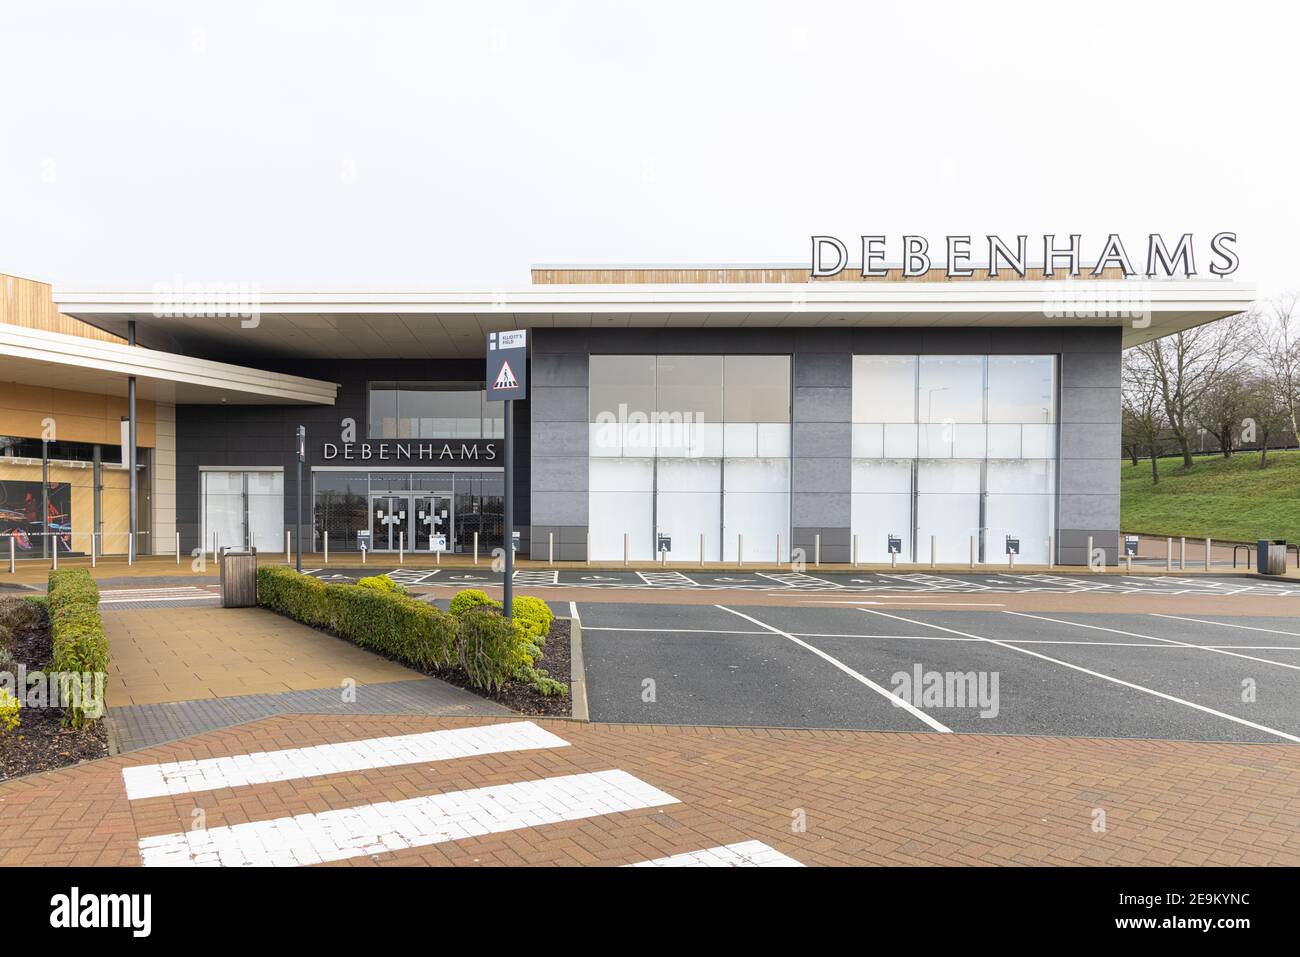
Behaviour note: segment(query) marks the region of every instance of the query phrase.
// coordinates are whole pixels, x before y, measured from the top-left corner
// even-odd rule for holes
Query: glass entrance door
[[[452,542],[453,512],[452,497],[448,495],[431,494],[413,496],[415,551],[450,551]]]
[[[371,530],[372,550],[377,551],[397,551],[403,542],[406,548],[410,548],[411,542],[410,530],[411,516],[409,496],[403,495],[373,495],[371,499]]]

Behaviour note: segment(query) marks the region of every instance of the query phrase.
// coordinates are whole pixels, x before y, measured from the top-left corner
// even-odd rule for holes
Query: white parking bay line
[[[759,841],[746,841],[629,864],[624,867],[804,867],[802,863],[782,853]]]
[[[568,742],[528,721],[523,721],[378,738],[216,758],[127,767],[121,772],[129,800],[283,781],[376,768],[442,761],[472,756],[568,746]]]
[[[939,625],[918,621],[872,609],[862,608],[862,612],[889,618],[910,624],[934,629],[966,637],[975,638],[991,644],[1037,658],[1175,703],[1248,727],[1271,734],[1295,743],[1300,743],[1300,737],[1226,713],[1131,682],[1108,675],[1022,647],[998,640],[959,631]]]
[[[1221,622],[1157,613],[1151,613],[1154,617],[1159,617],[1206,624],[1217,625],[1223,627],[1230,627],[1267,633],[1300,637],[1300,632],[1295,632],[1251,626],[1247,626],[1235,623]]]
[[[1094,630],[1102,631],[1164,643],[1168,645],[1204,650],[1211,652],[1300,671],[1300,665],[1292,664],[1235,652],[1216,647],[1199,645],[1193,643],[1142,634],[1116,629],[1018,612],[1003,611],[1007,614],[1030,618]]]
[[[522,782],[327,811],[142,838],[138,843],[143,866],[301,866],[421,847],[485,835],[678,803],[678,799],[619,769]]]
[[[905,710],[936,731],[950,733],[950,729],[936,720],[901,697],[896,695],[827,653],[804,641],[792,634],[776,628],[748,615],[721,605],[714,606],[749,621],[775,634],[779,635],[812,652],[855,680],[890,700],[892,704]]]

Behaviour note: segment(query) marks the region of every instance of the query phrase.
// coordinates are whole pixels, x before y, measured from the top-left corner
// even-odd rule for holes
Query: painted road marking
[[[1146,639],[1165,643],[1169,645],[1204,650],[1219,654],[1300,671],[1300,665],[1287,663],[1240,653],[1216,647],[1198,645],[1193,643],[1147,635],[1101,626],[1083,624],[1066,620],[1056,619],[1043,616],[1004,610],[1006,614],[1035,619],[1066,625],[1124,635],[1130,637]]]
[[[433,845],[477,836],[674,804],[679,800],[619,769],[465,790],[403,800],[142,838],[138,843],[143,866],[301,866]]]
[[[1151,613],[1153,616],[1199,623],[1217,625],[1223,627],[1230,627],[1275,634],[1300,637],[1300,632],[1293,632],[1275,629],[1264,628],[1256,626],[1247,626],[1234,623],[1229,623],[1156,613]]]
[[[308,777],[527,750],[566,747],[569,743],[529,721],[369,739],[225,757],[128,767],[121,772],[129,800],[300,779]]]
[[[759,841],[746,841],[625,865],[625,867],[803,867],[803,864]]]
[[[864,613],[876,615],[919,626],[926,627],[966,637],[976,638],[994,645],[1028,655],[1172,702],[1300,744],[1300,737],[1226,713],[1131,682],[1108,675],[999,640],[962,632],[939,625],[917,621],[873,609],[861,608]]]
[[[205,599],[220,599],[220,594],[195,586],[179,586],[176,587],[104,590],[100,592],[100,604],[149,601],[185,601]]]
[[[771,632],[782,636],[819,656],[844,673],[890,700],[895,706],[903,708],[936,731],[950,733],[950,729],[902,698],[896,695],[827,653],[791,634],[776,628],[748,615],[721,605],[715,607],[747,620]]]

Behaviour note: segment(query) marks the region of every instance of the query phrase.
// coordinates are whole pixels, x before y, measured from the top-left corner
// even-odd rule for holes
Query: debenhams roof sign
[[[861,235],[861,274],[864,278],[889,276],[890,267],[885,265],[892,253],[894,263],[901,262],[903,277],[920,277],[933,268],[928,238],[920,235],[902,235],[900,245],[893,245],[885,235]],[[1197,247],[1192,233],[1182,234],[1171,250],[1161,234],[1155,233],[1146,236],[1144,277],[1195,276]],[[1058,272],[1079,277],[1084,269],[1082,234],[1059,237],[1048,233],[1040,237],[1044,277],[1054,277]],[[996,235],[986,235],[988,276],[996,278],[1002,268],[1025,278],[1028,265],[1029,236],[1019,234],[1008,241]],[[811,273],[814,278],[837,276],[849,265],[848,246],[841,240],[831,235],[813,235],[812,240]],[[1088,270],[1092,276],[1101,276],[1107,268],[1119,268],[1127,278],[1138,274],[1119,234],[1109,234],[1105,242],[1095,249],[1097,256]],[[1219,277],[1231,275],[1239,267],[1235,232],[1218,232],[1208,240],[1209,273]],[[945,237],[947,278],[971,277],[979,267],[972,259],[972,235],[949,235]]]

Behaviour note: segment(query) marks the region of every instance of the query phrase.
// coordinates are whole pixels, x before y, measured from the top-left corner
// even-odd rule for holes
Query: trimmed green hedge
[[[70,568],[52,571],[48,580],[48,602],[53,648],[52,670],[67,675],[92,674],[100,688],[108,669],[109,649],[98,607],[99,595],[97,586],[87,569]],[[74,693],[68,697],[68,704],[65,708],[64,724],[73,727],[81,727],[102,717],[103,699],[87,700],[85,696]]]
[[[257,572],[258,603],[306,624],[327,629],[363,647],[370,648],[422,669],[447,667],[457,661],[455,618],[433,606],[380,586],[326,584],[310,576],[301,575],[286,566],[260,566]]]
[[[475,687],[498,690],[510,679],[526,681],[545,694],[567,694],[567,687],[534,667],[554,616],[544,602],[526,595],[514,600],[514,621],[501,617],[499,604],[477,589],[461,591],[451,600],[452,615],[409,596],[395,582],[393,589],[381,583],[390,579],[364,579],[356,585],[326,584],[280,564],[257,568],[258,604],[315,627],[327,629],[363,647],[370,648],[425,671],[460,666]]]

